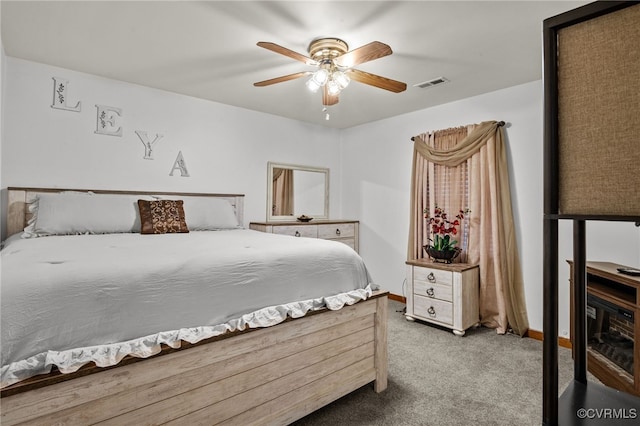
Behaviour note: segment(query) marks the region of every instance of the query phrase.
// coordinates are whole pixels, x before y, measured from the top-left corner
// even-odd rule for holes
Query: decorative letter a
[[[181,151],[179,151],[178,156],[177,156],[169,176],[173,176],[174,171],[177,169],[181,172],[181,177],[189,177],[189,173],[188,173],[184,159]]]

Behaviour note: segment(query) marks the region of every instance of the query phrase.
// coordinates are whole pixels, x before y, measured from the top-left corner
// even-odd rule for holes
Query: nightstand
[[[458,336],[463,336],[468,328],[479,324],[479,265],[456,263],[451,264],[437,263],[430,260],[421,259],[406,262],[407,266],[407,281],[409,286],[406,305],[406,319],[410,321],[417,319],[449,328]]]

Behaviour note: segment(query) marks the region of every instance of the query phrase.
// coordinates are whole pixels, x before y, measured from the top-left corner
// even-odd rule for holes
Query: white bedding
[[[180,339],[192,343],[231,330],[274,325],[290,316],[300,317],[310,310],[325,307],[337,309],[367,298],[372,290],[364,263],[352,249],[341,243],[317,239],[297,238],[241,229],[158,235],[124,234],[51,236],[33,239],[9,239],[1,252],[1,300],[2,354],[1,388],[36,374],[48,373],[54,364],[63,372],[71,372],[92,361],[101,366],[115,365],[127,354],[143,357],[158,353],[161,342],[178,348]]]

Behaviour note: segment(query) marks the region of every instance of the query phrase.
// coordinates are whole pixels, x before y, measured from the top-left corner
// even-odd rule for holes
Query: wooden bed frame
[[[89,364],[73,374],[52,373],[48,375],[34,377],[3,389],[0,400],[1,424],[91,424],[95,423],[119,425],[126,424],[288,424],[371,382],[376,393],[387,388],[387,292],[376,292],[371,298],[336,311],[324,310],[311,313],[302,318],[289,320],[272,327],[227,333],[193,345],[184,343],[180,349],[164,348],[160,354],[146,359],[127,357],[117,366],[102,369]],[[8,188],[7,235],[22,231],[28,218],[26,205],[37,193],[65,191],[58,189]],[[216,196],[231,200],[242,220],[243,195],[111,191],[92,192],[149,195]]]

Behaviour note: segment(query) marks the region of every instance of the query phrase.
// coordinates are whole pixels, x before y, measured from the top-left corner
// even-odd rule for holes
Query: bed
[[[7,188],[7,233],[2,262],[2,365],[1,424],[45,424],[288,424],[370,382],[377,393],[387,387],[387,293],[373,288],[360,258],[349,248],[333,241],[287,237],[242,229],[243,199],[242,195]],[[181,230],[189,222],[188,230],[158,235],[142,235],[149,223],[145,206],[165,206],[185,208],[180,219],[170,224]],[[139,198],[137,214],[121,222],[118,208],[128,208]],[[48,200],[53,200],[50,213],[59,218],[57,223],[46,223]],[[71,211],[69,199],[93,204]],[[212,219],[210,212],[225,213],[224,225]],[[106,222],[119,232],[99,232]],[[56,226],[74,230],[64,233],[56,231]]]

